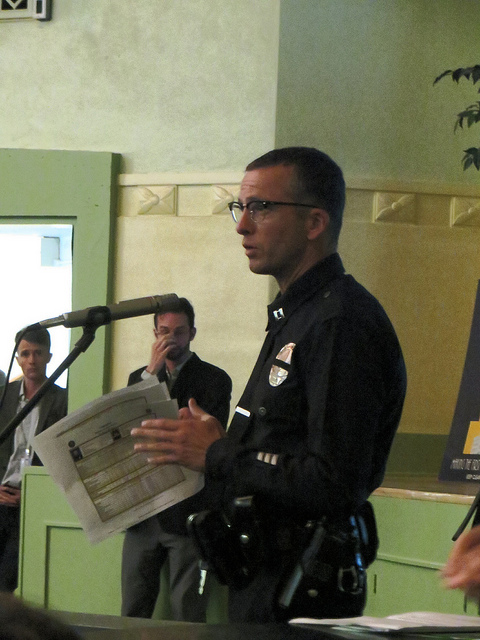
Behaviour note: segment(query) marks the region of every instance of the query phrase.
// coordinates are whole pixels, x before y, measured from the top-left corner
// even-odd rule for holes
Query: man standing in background
[[[193,496],[128,529],[125,536],[122,563],[122,616],[151,618],[160,588],[160,571],[167,558],[169,563],[170,601],[173,619],[194,622],[205,622],[208,588],[208,583],[200,589],[200,578],[199,559],[187,534],[186,521],[190,513],[206,508],[203,490]],[[176,398],[180,409],[187,406],[190,398],[195,398],[225,427],[228,421],[232,384],[231,379],[225,371],[200,359],[196,354],[190,351],[190,343],[196,335],[193,307],[187,299],[181,298],[164,304],[154,317],[154,341],[148,366],[137,370],[129,376],[128,385],[156,376],[160,382],[166,382],[172,398]]]
[[[38,457],[34,454],[32,446],[33,437],[62,418],[67,414],[67,390],[54,384],[40,401],[0,446],[0,476],[2,480],[0,487],[0,591],[14,591],[17,585],[18,571],[20,503],[22,470],[25,465],[39,464]],[[24,332],[17,349],[17,361],[22,371],[22,378],[9,383],[0,413],[0,430],[1,432],[36,393],[47,379],[46,372],[47,365],[51,360],[49,332],[44,327]],[[16,337],[16,343],[20,335],[20,331]]]

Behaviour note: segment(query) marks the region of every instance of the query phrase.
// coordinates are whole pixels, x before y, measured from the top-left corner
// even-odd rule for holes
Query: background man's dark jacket
[[[67,390],[56,385],[53,386],[41,400],[39,408],[39,419],[36,433],[39,433],[55,423],[67,414]],[[9,383],[3,405],[0,411],[0,433],[5,428],[18,412],[18,403],[20,388],[22,380],[20,379]],[[0,447],[0,483],[5,473],[9,459],[13,451],[14,441],[14,430]],[[39,458],[35,455],[32,464],[40,464]]]

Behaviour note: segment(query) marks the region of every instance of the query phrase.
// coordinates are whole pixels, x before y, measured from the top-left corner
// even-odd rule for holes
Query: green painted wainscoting
[[[468,510],[468,505],[434,500],[425,492],[425,499],[411,499],[404,497],[372,496],[371,500],[376,513],[380,542],[377,558],[368,571],[368,598],[365,615],[384,616],[411,611],[431,611],[475,615],[478,608],[472,603],[465,604],[463,594],[458,591],[450,591],[443,588],[440,573],[453,544],[451,539]]]
[[[18,594],[32,604],[53,610],[112,615],[120,615],[121,601],[121,558],[123,534],[116,535],[92,546],[85,535],[74,512],[59,489],[43,467],[31,467],[26,471],[23,482],[22,505],[20,566]],[[215,583],[210,596],[206,619],[212,623],[226,621],[226,589]],[[154,618],[169,619],[170,613],[167,598],[167,573],[163,570],[160,596],[154,614]]]
[[[49,609],[102,614],[119,615],[121,598],[120,591],[121,553],[123,535],[114,536],[94,546],[89,543],[75,515],[62,493],[42,467],[33,467],[26,471],[22,496],[22,519],[19,594],[29,602]],[[366,614],[380,616],[415,610],[427,610],[462,614],[464,610],[463,594],[443,589],[439,573],[452,545],[451,537],[468,510],[468,505],[432,500],[425,493],[426,499],[411,499],[373,495],[372,500],[377,516],[380,541],[378,557],[368,571],[369,590]],[[216,584],[209,601],[208,621],[220,622],[226,620],[226,590]],[[166,598],[167,591],[165,572],[162,576],[162,588],[155,614],[156,618],[169,619],[169,610]],[[470,604],[466,611],[471,615],[476,614],[476,607]]]

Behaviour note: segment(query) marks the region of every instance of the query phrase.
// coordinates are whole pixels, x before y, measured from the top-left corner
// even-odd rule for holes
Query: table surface
[[[306,628],[300,625],[278,624],[207,624],[128,618],[101,615],[61,612],[60,617],[68,623],[86,640],[249,640],[319,640],[319,638],[338,638],[338,633],[326,634],[323,629]],[[358,634],[353,635],[341,633],[341,637],[347,640],[351,637],[358,640]]]
[[[190,623],[164,623],[163,625],[152,627],[132,627],[124,629],[111,629],[75,628],[83,640],[233,640],[318,640],[325,637],[323,633],[314,630],[291,626],[287,624],[281,625],[248,625],[234,624],[230,625],[224,624],[215,625]],[[355,640],[359,640],[357,635]]]
[[[284,640],[392,640],[392,636],[385,634],[353,631],[319,627],[313,625],[267,624],[205,624],[117,617],[100,615],[62,612],[59,616],[74,628],[83,640]],[[480,634],[469,632],[455,632],[455,634],[426,634],[416,636],[419,640],[478,640]],[[404,636],[412,640],[415,635]]]

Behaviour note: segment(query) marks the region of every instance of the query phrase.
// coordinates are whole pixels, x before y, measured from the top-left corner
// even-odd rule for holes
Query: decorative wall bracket
[[[480,226],[480,199],[476,198],[458,197],[453,197],[451,200],[450,213],[450,222],[451,226]]]
[[[137,185],[134,191],[129,197],[131,210],[134,215],[197,216],[220,215],[229,215],[228,203],[235,199],[236,185],[210,185],[178,184],[176,185]]]
[[[215,214],[222,214],[229,213],[228,208],[228,204],[233,201],[236,197],[232,192],[232,191],[226,188],[219,185],[213,185],[214,199],[214,203],[212,213]]]
[[[176,190],[175,186],[169,185],[165,186],[141,186],[137,187],[138,204],[137,215],[175,215],[176,211],[176,204],[175,200]]]
[[[393,192],[376,192],[374,198],[374,203],[373,216],[374,222],[415,222],[416,216],[416,207],[415,209],[416,199],[415,194],[405,194]]]

